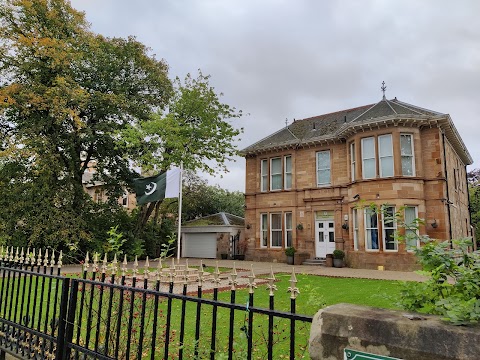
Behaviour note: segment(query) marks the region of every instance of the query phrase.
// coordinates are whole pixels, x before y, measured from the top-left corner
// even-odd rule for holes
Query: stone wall
[[[339,304],[322,309],[315,315],[311,329],[309,353],[313,360],[344,360],[344,348],[380,355],[407,360],[458,360],[477,359],[480,352],[480,328],[455,326],[442,322],[437,316],[427,316],[399,311],[386,310],[348,304]]]

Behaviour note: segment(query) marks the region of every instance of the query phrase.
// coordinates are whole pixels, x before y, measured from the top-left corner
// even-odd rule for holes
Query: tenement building
[[[387,100],[384,95],[380,102],[296,121],[241,151],[246,159],[246,238],[250,240],[246,259],[261,261],[286,261],[284,249],[293,246],[297,250],[296,261],[324,257],[335,249],[345,250],[347,265],[357,268],[376,268],[383,265],[386,270],[407,270],[415,267],[414,246],[421,246],[420,241],[412,240],[412,233],[400,242],[394,233],[413,232],[433,238],[449,240],[471,236],[466,168],[473,161],[449,115],[415,106],[395,99]],[[423,219],[418,227],[406,229],[398,224],[402,221],[408,225],[416,223],[416,219]],[[397,214],[401,220],[392,221],[392,214]]]

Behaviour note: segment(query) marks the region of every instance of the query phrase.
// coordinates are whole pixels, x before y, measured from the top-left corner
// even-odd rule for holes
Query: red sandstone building
[[[286,261],[284,249],[293,245],[297,250],[297,261],[325,257],[336,249],[343,249],[347,254],[347,265],[357,268],[376,268],[383,265],[387,270],[404,270],[413,268],[416,261],[410,247],[421,245],[397,241],[393,236],[397,225],[363,205],[376,204],[389,214],[401,211],[406,223],[413,222],[415,218],[423,219],[424,223],[418,230],[419,234],[439,239],[454,239],[473,235],[470,224],[468,192],[465,167],[473,162],[449,115],[383,97],[378,103],[295,121],[286,127],[241,151],[246,158],[246,238],[250,241],[246,259],[265,261]]]

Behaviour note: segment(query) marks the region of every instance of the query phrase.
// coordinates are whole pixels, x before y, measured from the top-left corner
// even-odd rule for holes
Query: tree
[[[480,248],[479,236],[480,234],[480,169],[475,169],[467,173],[470,201],[470,209],[472,226],[474,227],[477,241],[477,248]]]
[[[138,175],[131,164],[141,165],[143,169],[166,169],[172,164],[184,163],[186,168],[214,171],[204,160],[211,159],[220,164],[236,152],[231,140],[240,133],[224,119],[239,117],[240,113],[219,101],[219,97],[208,83],[208,77],[201,74],[195,80],[188,75],[184,83],[177,79],[174,87],[168,77],[168,66],[164,60],[157,60],[146,47],[135,39],[107,38],[91,32],[83,14],[73,9],[67,0],[5,0],[0,5],[0,111],[0,194],[0,231],[16,244],[56,247],[80,243],[84,249],[92,239],[105,237],[112,221],[124,219],[125,214],[115,201]],[[109,204],[94,204],[83,191],[82,175],[93,162],[97,171],[92,181],[102,181],[109,197]],[[148,215],[149,207],[140,216],[144,228]]]
[[[125,130],[122,137],[129,140],[125,147],[135,148],[142,156],[136,164],[146,170],[154,168],[167,169],[172,164],[183,164],[184,169],[196,172],[200,170],[211,174],[215,173],[218,169],[226,171],[225,162],[238,153],[233,140],[242,132],[231,125],[228,120],[241,117],[243,113],[220,101],[221,94],[217,94],[214,88],[209,85],[210,76],[206,76],[199,70],[199,75],[195,78],[188,74],[183,82],[177,77],[174,83],[174,92],[166,110],[157,112],[149,121],[141,123],[138,127],[132,127]],[[159,210],[156,202],[143,207],[140,228],[145,224],[155,209]]]

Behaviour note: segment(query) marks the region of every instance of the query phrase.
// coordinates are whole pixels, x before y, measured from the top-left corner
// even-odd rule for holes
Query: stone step
[[[315,258],[313,259],[308,259],[303,262],[302,265],[310,265],[325,266],[326,260],[326,259],[319,258]]]

